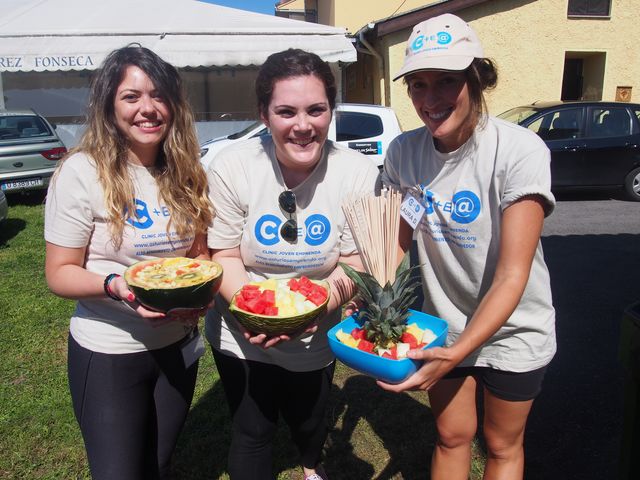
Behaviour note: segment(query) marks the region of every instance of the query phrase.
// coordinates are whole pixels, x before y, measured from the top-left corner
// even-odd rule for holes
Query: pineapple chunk
[[[377,353],[379,356],[383,356],[385,352],[386,353],[390,355],[392,354],[391,349],[383,348],[378,348]]]
[[[290,305],[278,306],[278,316],[284,317],[288,317],[297,315],[298,314],[296,310],[293,306],[289,304]]]
[[[174,257],[176,258],[171,258],[166,260],[162,263],[166,266],[174,266],[186,264],[191,262],[192,260],[193,259],[182,257]]]
[[[346,345],[351,347],[356,348],[359,342],[359,340],[352,337],[351,334],[345,332],[341,329],[339,329],[336,333],[336,337],[340,342],[345,344]]]
[[[396,346],[397,357],[400,358],[404,358],[407,356],[407,352],[410,350],[410,346],[408,343],[398,342]]]
[[[275,278],[271,278],[269,279],[264,281],[260,284],[263,290],[276,290],[278,282]]]
[[[426,328],[422,337],[422,343],[429,344],[437,338],[436,334],[432,331]]]
[[[419,342],[422,337],[423,337],[424,331],[424,330],[419,327],[416,323],[411,323],[413,324],[408,325],[406,329],[406,332],[412,334]]]

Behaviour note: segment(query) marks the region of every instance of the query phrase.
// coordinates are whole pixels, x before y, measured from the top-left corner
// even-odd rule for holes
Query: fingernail
[[[133,293],[129,293],[127,296],[127,299],[129,302],[133,302],[135,299],[135,295]]]

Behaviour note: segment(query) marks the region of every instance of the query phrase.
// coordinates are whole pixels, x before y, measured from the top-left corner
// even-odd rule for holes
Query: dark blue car
[[[521,125],[537,133],[545,142],[551,151],[552,158],[551,169],[553,189],[583,187],[590,188],[603,187],[607,188],[622,187],[629,199],[640,202],[640,104],[616,102],[598,102],[576,101],[574,102],[537,102],[533,104],[514,108],[502,113],[498,117]]]

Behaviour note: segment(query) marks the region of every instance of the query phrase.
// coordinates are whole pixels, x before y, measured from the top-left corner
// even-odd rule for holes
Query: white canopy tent
[[[249,12],[191,0],[1,0],[0,5],[0,72],[32,72],[82,70],[95,70],[110,51],[134,42],[151,49],[176,67],[244,66],[261,64],[269,54],[288,48],[299,48],[316,53],[325,60],[331,63],[356,61],[356,52],[344,29]],[[0,75],[0,109],[3,105],[2,82]]]

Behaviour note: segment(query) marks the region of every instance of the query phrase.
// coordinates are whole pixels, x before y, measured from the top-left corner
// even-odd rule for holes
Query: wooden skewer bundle
[[[400,215],[400,207],[402,200],[401,194],[398,190],[383,189],[380,196],[371,195],[360,197],[352,197],[347,199],[342,207],[367,273],[372,274],[381,285],[395,281],[395,273],[397,266],[398,242]]]

